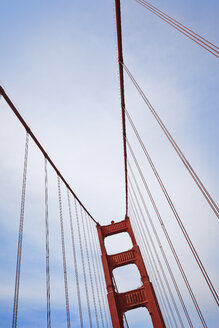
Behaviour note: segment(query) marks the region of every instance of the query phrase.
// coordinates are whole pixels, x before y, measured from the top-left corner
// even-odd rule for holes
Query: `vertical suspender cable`
[[[154,285],[156,285],[156,295],[159,300],[160,298],[160,302],[159,302],[163,316],[166,318],[166,326],[168,322],[168,325],[172,327],[171,328],[173,327],[172,318],[170,316],[169,310],[167,308],[166,301],[168,301],[168,298],[166,292],[164,288],[163,283],[158,270],[152,253],[146,236],[144,231],[136,205],[132,196],[131,190],[129,190],[130,200],[133,213],[134,214],[132,222],[135,224],[136,228],[136,232],[138,232],[138,236],[139,244],[141,248],[142,252],[142,256],[143,254],[146,260],[147,257],[151,270],[151,277],[153,282],[154,280]],[[175,323],[175,327],[177,326]],[[135,217],[135,222],[134,220]]]
[[[89,222],[92,227],[90,228],[93,238],[93,246],[95,251],[96,257],[96,263],[98,275],[99,282],[100,288],[100,292],[103,308],[105,319],[106,324],[107,328],[109,327],[109,320],[107,316],[106,304],[104,296],[104,280],[102,268],[100,262],[101,254],[100,256],[99,250],[100,250],[97,245],[95,235],[97,238],[97,233],[96,228],[91,224],[93,223]]]
[[[130,189],[129,191],[129,195],[130,213],[130,217],[133,228],[133,230],[137,239],[139,247],[140,247],[143,260],[147,268],[147,269],[150,281],[152,282],[153,286],[154,289],[157,290],[157,295],[156,293],[157,298],[164,321],[166,325],[166,328],[170,326],[172,328],[172,324],[170,324],[168,316],[163,306],[163,300],[158,301],[161,297],[160,296],[160,291],[157,282],[158,282],[157,278],[154,277],[154,274],[152,274],[152,270],[151,270],[149,262],[147,257],[145,253],[147,252],[143,252],[143,249],[140,238],[139,227],[137,226],[136,219],[136,214],[134,210],[133,201],[132,197],[130,197]],[[135,221],[134,219],[135,216]],[[148,252],[147,253],[149,256]],[[150,268],[150,271],[148,271],[149,270]]]
[[[22,125],[26,130],[36,145],[43,154],[47,159],[50,164],[62,181],[66,186],[69,190],[71,194],[75,197],[78,202],[86,212],[89,216],[91,220],[97,224],[99,223],[92,217],[92,216],[88,211],[81,201],[79,199],[58,169],[54,162],[51,159],[37,138],[19,112],[10,99],[7,95],[3,88],[0,85],[0,93],[3,97]]]
[[[200,309],[194,294],[191,287],[189,283],[186,275],[183,269],[180,261],[171,240],[169,235],[164,224],[159,212],[148,187],[145,180],[141,170],[139,166],[133,151],[128,141],[127,141],[131,154],[138,170],[145,187],[150,199],[160,223],[171,250],[181,274],[187,288],[192,300],[197,312],[200,319],[202,323],[203,327],[207,327],[205,320]]]
[[[92,233],[93,241],[92,239],[93,244],[93,248],[96,250],[98,266],[99,273],[100,279],[100,286],[102,298],[102,302],[103,302],[105,318],[106,318],[107,328],[110,326],[111,326],[111,318],[109,313],[109,309],[106,298],[106,294],[105,289],[106,291],[105,282],[101,261],[101,256],[99,243],[95,229],[91,224],[91,223],[89,219],[88,223],[89,241],[91,245],[91,241],[90,237]],[[93,231],[92,232],[92,227],[93,227]]]
[[[87,300],[88,311],[89,319],[89,323],[90,327],[94,326],[92,324],[91,310],[90,305],[90,299],[88,290],[87,275],[85,265],[84,255],[83,248],[81,248],[82,265],[83,269],[84,276],[85,288]],[[82,208],[80,206],[80,211],[82,223],[82,228],[84,233],[85,249],[85,250],[88,256],[88,251],[87,247],[86,234],[85,234],[83,218]],[[77,222],[79,235],[80,247],[82,247],[82,246],[81,232],[79,222]],[[89,263],[88,266],[90,269]]]
[[[143,220],[145,226],[152,245],[158,262],[168,290],[170,296],[176,313],[179,321],[182,328],[184,327],[182,319],[177,306],[174,298],[168,281],[164,270],[162,265],[158,254],[152,238],[147,224],[144,216],[141,209],[139,202],[137,201],[137,197],[134,191],[134,187],[133,189],[133,193],[138,204]],[[134,181],[143,205],[147,216],[152,227],[153,232],[154,232],[158,247],[160,248],[162,254],[163,248],[160,241],[154,226],[153,221],[151,217],[142,195],[131,167],[129,163],[128,161],[128,163],[129,169],[132,175],[132,177]],[[130,185],[132,186],[131,182],[130,180]]]
[[[76,284],[78,303],[79,313],[80,323],[80,327],[83,328],[83,319],[81,302],[81,298],[79,281],[78,268],[77,260],[75,243],[75,239],[73,225],[72,215],[70,198],[69,191],[68,187],[67,189],[68,206],[69,210],[70,225],[71,235],[72,245],[74,262],[75,276],[76,280]]]
[[[69,302],[68,289],[67,271],[66,260],[65,248],[64,231],[63,219],[62,208],[61,190],[60,183],[60,178],[57,174],[58,186],[58,191],[59,203],[60,219],[61,237],[62,250],[63,264],[64,279],[65,295],[66,310],[67,322],[67,327],[69,328],[71,327],[70,318]]]
[[[143,260],[147,268],[147,271],[150,278],[149,278],[153,285],[154,290],[158,301],[165,325],[166,328],[173,328],[172,321],[170,320],[169,313],[167,313],[167,310],[166,305],[164,302],[163,293],[162,295],[161,290],[159,284],[159,280],[158,280],[153,267],[152,268],[151,259],[148,257],[150,256],[147,248],[143,242],[142,232],[141,232],[138,224],[137,223],[136,216],[137,216],[133,206],[133,200],[131,196],[129,199],[129,203],[131,204],[130,209],[132,212],[132,222],[136,237],[138,241],[139,247],[140,247]],[[130,195],[130,189],[129,191],[129,197]]]
[[[105,326],[103,316],[102,304],[100,294],[101,296],[100,284],[100,280],[98,268],[97,259],[97,255],[95,251],[95,249],[93,249],[94,251],[94,260],[95,258],[94,267],[94,272],[96,283],[97,292],[97,296],[99,307],[100,314],[102,326],[104,328]]]
[[[45,178],[45,223],[46,243],[46,282],[47,302],[47,328],[51,328],[51,320],[50,301],[50,270],[49,251],[49,231],[48,212],[48,184],[47,165],[47,160],[45,156],[44,158]]]
[[[25,150],[24,160],[23,177],[22,189],[21,202],[20,216],[19,233],[18,242],[17,257],[16,272],[15,283],[14,296],[13,311],[12,328],[16,328],[17,326],[18,305],[19,294],[20,274],[21,258],[22,244],[23,234],[24,214],[25,200],[26,188],[27,168],[28,153],[29,139],[29,133],[27,129],[26,133]]]
[[[119,293],[117,284],[114,276],[112,272],[112,280],[115,290],[116,293]],[[123,324],[125,321],[126,328],[129,328],[128,322],[126,316],[124,312],[123,317]]]
[[[92,249],[91,255],[92,253],[93,270],[94,274],[95,282],[97,293],[97,298],[99,306],[100,313],[102,325],[102,327],[104,327],[104,323],[102,309],[100,295],[100,291],[99,287],[100,279],[98,276],[98,270],[97,259],[97,255],[95,251],[94,241],[94,237],[92,233],[92,229],[91,228],[89,232],[90,234],[90,241],[92,237],[91,249]],[[91,226],[91,221],[90,224]],[[99,324],[99,321],[98,322]]]
[[[129,167],[136,185],[138,191],[142,201],[144,208],[149,220],[150,224],[152,228],[157,242],[161,251],[161,253],[169,273],[175,289],[178,296],[184,312],[190,327],[190,328],[194,328],[193,327],[191,320],[184,302],[178,286],[174,276],[170,265],[164,250],[156,230],[152,219],[148,212],[145,202],[139,187],[131,169],[131,167]],[[156,214],[162,227],[163,227],[164,224],[160,214],[156,205],[153,198],[149,188],[143,175],[137,162],[136,161],[137,168],[145,188],[153,207]]]
[[[115,0],[116,19],[117,33],[118,54],[119,73],[120,79],[120,90],[121,102],[122,120],[123,140],[124,159],[125,177],[125,188],[126,208],[126,217],[128,214],[128,188],[127,167],[127,157],[126,136],[126,130],[125,105],[124,86],[123,65],[123,61],[122,40],[122,36],[121,19],[120,0]]]
[[[93,271],[95,270],[94,267],[95,269],[94,256],[94,252],[92,243],[91,238],[91,233],[89,228],[88,230],[88,234],[89,242],[91,250],[91,259],[92,263]],[[95,313],[96,323],[96,327],[99,327],[99,321],[98,314],[97,310],[96,297],[94,297],[94,307]],[[94,272],[94,276],[95,282],[96,284],[96,277],[95,279],[96,273],[97,272]]]
[[[154,117],[160,126],[166,136],[176,152],[193,179],[197,186],[200,190],[210,206],[218,218],[219,218],[219,211],[218,207],[213,199],[200,179],[189,162],[176,142],[170,133],[157,113],[142,90],[133,76],[125,64],[123,62],[123,66],[127,74],[131,80],[144,101]]]
[[[207,284],[211,293],[215,300],[218,306],[219,304],[219,298],[215,289],[213,285],[197,252],[187,232],[177,211],[164,185],[149,154],[147,151],[145,146],[127,110],[126,109],[126,113],[129,121],[132,127],[141,147],[148,161],[157,180],[171,209],[182,232],[193,255]]]
[[[94,306],[95,318],[97,318],[97,313],[96,300],[94,288],[93,279],[91,270],[91,266],[90,255],[88,249],[88,242],[89,241],[90,246],[91,248],[91,244],[88,232],[88,228],[87,230],[88,238],[88,241],[87,241],[87,237],[85,229],[84,215],[81,212],[82,219],[82,223],[83,231],[85,242],[86,253],[88,262],[88,266],[90,281],[92,294],[93,302]],[[87,217],[86,218],[87,220]]]
[[[129,190],[129,194],[131,191],[134,197],[131,197],[134,211],[137,224],[139,227],[140,234],[142,238],[142,242],[146,250],[149,255],[151,255],[152,261],[152,263],[155,269],[154,268],[155,273],[158,277],[158,285],[161,284],[160,288],[162,293],[165,295],[164,298],[164,303],[168,302],[167,303],[169,310],[167,310],[168,314],[170,309],[171,317],[170,322],[171,320],[171,323],[173,318],[175,328],[177,324],[174,313],[173,314],[172,308],[170,304],[169,299],[167,295],[166,290],[164,286],[163,281],[161,277],[160,272],[158,268],[151,248],[144,228],[140,218],[139,211],[142,214],[137,198],[130,180],[129,179],[129,183],[131,187],[131,190]],[[165,307],[166,309],[166,305],[165,303]],[[150,234],[147,235],[150,236]],[[149,251],[147,251],[148,248]]]
[[[92,325],[91,320],[91,316],[90,303],[88,291],[87,282],[86,272],[85,269],[84,256],[82,244],[81,234],[79,222],[78,211],[76,200],[74,197],[75,212],[76,216],[77,229],[79,240],[80,251],[82,264],[83,276],[85,288],[86,297],[87,305],[88,314],[89,320],[89,324]]]

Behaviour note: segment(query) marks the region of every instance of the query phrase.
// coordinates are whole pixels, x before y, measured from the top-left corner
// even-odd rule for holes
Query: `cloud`
[[[1,55],[1,80],[6,90],[73,189],[94,217],[103,225],[113,220],[118,221],[124,218],[124,180],[122,135],[115,33],[113,22],[113,6],[107,3],[94,2],[93,6],[69,3],[60,7],[57,1],[53,6],[44,4],[42,8],[35,4],[35,11],[28,6],[28,13],[19,12],[10,31],[8,44],[2,39],[4,50]],[[218,98],[214,88],[217,83],[215,62],[191,42],[184,39],[145,13],[134,2],[123,7],[124,57],[126,63],[153,105],[216,200],[218,195],[217,180],[218,155],[215,154],[217,135],[215,104]],[[175,204],[213,282],[217,283],[217,222],[180,162],[159,129],[137,93],[125,76],[127,107]],[[4,262],[1,271],[2,282],[1,295],[5,300],[12,296],[13,290],[23,162],[25,133],[1,98],[0,120],[1,124],[0,135],[1,166],[0,175],[1,184],[0,197],[1,243],[6,253],[1,255]],[[36,273],[23,282],[23,301],[31,299],[38,304],[43,300],[45,247],[44,226],[44,176],[43,159],[31,140],[29,157],[22,265],[24,278],[34,269]],[[215,315],[213,302],[184,241],[128,124],[128,135],[152,190],[153,194],[194,289],[208,317]],[[52,278],[56,287],[53,291],[53,303],[59,308],[59,297],[63,293],[62,260],[59,225],[56,175],[49,168],[49,215],[51,234],[51,258],[53,267]],[[67,260],[70,272],[69,281],[73,273],[73,262],[65,188],[63,188],[63,202]],[[153,219],[181,287],[185,290],[154,214]],[[213,19],[207,26],[209,33],[215,31]],[[189,23],[191,14],[183,7],[184,17]],[[188,295],[184,292],[188,305],[192,308]],[[32,17],[32,24],[27,20],[24,16]],[[101,5],[101,16],[96,10]],[[35,283],[34,291],[27,293]],[[198,15],[204,15],[200,7]],[[153,208],[148,204],[151,214]],[[214,16],[212,9],[207,10]],[[204,31],[203,23],[199,28]],[[115,251],[118,242],[113,245]],[[170,4],[175,11],[175,5]],[[79,269],[82,274],[81,263]]]

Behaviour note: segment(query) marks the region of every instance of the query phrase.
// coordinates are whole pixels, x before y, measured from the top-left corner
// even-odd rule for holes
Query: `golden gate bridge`
[[[68,328],[74,325],[71,315],[69,295],[70,276],[67,269],[66,250],[66,232],[64,228],[64,221],[69,220],[69,230],[73,260],[74,277],[76,288],[75,293],[78,322],[79,327],[120,327],[129,326],[126,316],[127,311],[140,307],[145,307],[150,314],[151,321],[154,327],[195,327],[193,320],[194,311],[199,319],[199,327],[209,327],[204,314],[190,282],[189,274],[185,272],[183,264],[172,240],[155,199],[135,153],[132,143],[127,134],[126,126],[128,122],[171,210],[178,227],[177,233],[181,233],[193,257],[197,270],[200,270],[203,280],[217,307],[219,303],[219,298],[213,283],[206,269],[175,205],[150,155],[130,113],[126,108],[125,101],[124,72],[131,81],[168,140],[215,216],[218,220],[219,211],[215,201],[171,134],[129,69],[123,59],[122,30],[120,0],[115,0],[119,73],[120,86],[125,182],[125,215],[116,222],[112,221],[109,225],[104,225],[92,216],[84,204],[79,198],[22,116],[4,89],[0,86],[0,94],[22,125],[26,133],[20,213],[19,231],[17,249],[17,261],[15,271],[15,283],[12,316],[12,328],[19,326],[19,292],[21,280],[22,248],[25,219],[26,189],[28,178],[29,143],[31,138],[43,156],[44,164],[45,258],[46,281],[47,327],[52,327],[51,306],[51,272],[50,267],[51,253],[50,244],[49,195],[48,166],[53,170],[57,177],[57,185],[63,272],[66,316],[66,324]],[[201,47],[211,55],[219,57],[218,47],[146,1],[142,0],[135,0],[142,6]],[[114,275],[114,269],[134,263],[139,271],[141,279],[141,286],[136,289],[120,293]],[[105,237],[127,232],[132,240],[132,248],[128,250],[114,254],[108,254],[105,245]],[[190,310],[184,297],[173,270],[161,238],[154,224],[154,216],[158,221],[179,273],[193,305],[194,310]],[[150,202],[150,211],[147,203]]]

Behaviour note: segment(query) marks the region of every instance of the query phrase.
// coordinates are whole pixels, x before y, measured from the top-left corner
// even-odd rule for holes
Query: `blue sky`
[[[119,220],[124,217],[124,186],[121,123],[114,6],[113,1],[9,1],[1,1],[0,22],[0,82],[16,105],[77,194],[95,218],[103,225],[112,219]],[[218,200],[218,172],[219,160],[218,151],[218,67],[216,58],[151,14],[133,0],[122,1],[124,61],[142,88],[215,200]],[[214,283],[218,286],[218,223],[173,151],[129,80],[125,77],[127,106],[194,243]],[[1,255],[0,284],[0,326],[9,327],[11,323],[12,297],[13,293],[23,156],[24,132],[2,99],[0,105],[0,136],[1,169],[0,246],[5,250]],[[24,237],[24,252],[22,260],[22,271],[20,327],[40,327],[45,325],[45,296],[43,288],[44,276],[43,193],[43,165],[41,156],[31,143]],[[128,125],[128,134],[146,174],[160,209],[164,216],[172,238],[183,261],[210,327],[217,327],[218,312],[176,226]],[[153,4],[217,45],[219,40],[217,21],[219,6],[218,1],[158,1]],[[61,287],[53,295],[53,321],[61,321],[64,315],[60,253],[60,245],[54,245],[54,283]],[[51,202],[54,219],[51,239],[55,242],[58,233],[56,179],[50,171]],[[30,280],[29,267],[35,267],[35,274]],[[185,291],[185,296],[192,314],[193,309]],[[37,284],[30,293],[30,284]],[[163,241],[162,231],[156,225]]]

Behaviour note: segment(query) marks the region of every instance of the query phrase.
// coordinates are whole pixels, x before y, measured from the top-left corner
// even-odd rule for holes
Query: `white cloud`
[[[3,84],[33,130],[79,197],[94,217],[103,224],[124,219],[123,155],[118,75],[112,15],[108,11],[110,5],[106,3],[102,15],[87,11],[85,15],[79,19],[77,6],[70,16],[64,11],[57,17],[54,13],[44,21],[22,34],[14,45],[14,54],[1,58],[6,67],[2,71]],[[154,23],[154,32],[157,38],[151,36],[152,31],[149,27],[154,18],[140,14],[141,9],[129,4],[124,12],[124,57],[128,66],[175,138],[215,199],[217,198],[217,169],[218,158],[215,154],[216,144],[214,106],[216,98],[212,91],[215,84],[215,63],[188,40],[179,39],[177,33],[167,30],[164,24]],[[205,204],[199,192],[159,130],[151,115],[147,113],[142,102],[126,77],[127,107],[130,112],[170,194],[196,247],[213,281],[217,283],[218,263],[214,260],[217,256],[217,221]],[[24,134],[2,99],[0,103],[1,136],[0,140],[1,162],[0,178],[2,187],[0,192],[1,200],[1,228],[14,238],[4,245],[15,263],[15,250],[18,226],[24,145]],[[34,254],[41,253],[43,262],[44,250],[44,228],[43,163],[42,158],[31,142],[30,149],[30,160],[28,166],[27,201],[24,231],[25,245],[34,245]],[[177,250],[182,258],[187,273],[206,313],[214,306],[211,299],[183,240],[167,206],[128,127],[130,138],[149,182]],[[62,265],[58,213],[56,177],[49,171],[50,201],[49,216],[51,227],[52,262],[61,270]],[[66,223],[66,236],[68,243],[67,258],[71,271],[73,264],[69,227]],[[63,277],[54,275],[53,279],[57,287],[54,293],[54,299],[58,302]],[[2,295],[12,296],[13,271],[10,275],[10,283],[1,287]],[[31,297],[40,302],[42,294],[38,291],[44,286],[42,281]],[[32,280],[29,285],[25,281],[23,296],[27,299]],[[27,263],[31,263],[27,253],[23,260],[24,270]],[[64,206],[64,221],[68,222],[68,213]],[[4,280],[8,274],[2,269],[1,274]],[[104,17],[106,25],[100,25]],[[156,222],[156,227],[160,234],[161,230]],[[89,23],[81,24],[87,19]]]

